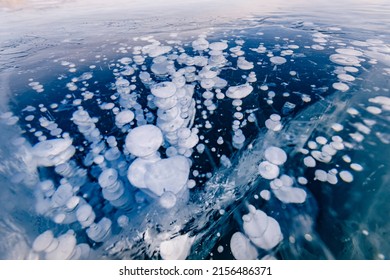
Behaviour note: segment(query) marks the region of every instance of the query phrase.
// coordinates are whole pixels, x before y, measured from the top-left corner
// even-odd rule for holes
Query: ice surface
[[[110,32],[102,46],[97,41],[83,48],[89,39],[79,33],[78,52],[56,53],[59,48],[47,45],[51,58],[41,66],[52,76],[26,64],[34,60],[33,51],[18,68],[17,81],[26,81],[28,91],[18,89],[17,82],[10,83],[11,105],[0,110],[0,126],[7,129],[22,128],[16,137],[0,136],[2,161],[0,171],[4,186],[1,192],[3,208],[24,228],[10,227],[18,235],[28,234],[14,245],[12,238],[0,231],[9,242],[0,245],[0,249],[23,258],[81,259],[99,257],[131,259],[136,258],[190,259],[211,258],[261,259],[277,257],[306,258],[338,258],[341,251],[359,255],[364,247],[384,258],[386,253],[381,250],[385,243],[360,238],[358,234],[348,232],[350,223],[366,229],[371,224],[387,224],[370,221],[381,216],[364,213],[360,209],[380,209],[376,195],[383,196],[381,184],[387,164],[383,159],[389,139],[386,122],[390,108],[387,80],[388,47],[385,36],[361,41],[348,40],[348,32],[338,27],[310,22],[289,22],[294,32],[282,26],[245,19],[246,29],[239,22],[232,30],[226,26],[214,28],[166,34],[167,26],[163,24],[148,34],[134,36],[112,21],[98,31],[104,34],[107,27],[124,32]],[[317,228],[318,217],[331,218],[332,222]],[[69,32],[69,38],[59,44],[67,50],[73,35]],[[342,250],[335,247],[333,237],[344,241]],[[7,75],[0,71],[1,84],[7,85]],[[382,234],[371,228],[366,231],[371,236]],[[7,222],[0,221],[0,229],[7,228]],[[152,21],[138,25],[148,28]],[[357,251],[351,243],[360,245]]]

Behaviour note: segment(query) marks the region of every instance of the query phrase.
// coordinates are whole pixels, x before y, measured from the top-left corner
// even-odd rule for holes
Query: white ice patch
[[[377,115],[382,113],[382,110],[380,108],[373,106],[369,106],[366,108],[367,112],[368,112],[372,114]]]
[[[87,234],[90,239],[96,242],[103,242],[108,239],[111,235],[111,228],[112,224],[111,220],[105,217],[104,217],[97,223],[93,223],[86,231]]]
[[[37,236],[32,245],[32,249],[37,252],[41,252],[46,250],[51,245],[54,240],[54,236],[52,231],[50,230],[48,230]]]
[[[192,46],[195,51],[201,51],[205,50],[209,47],[209,43],[206,39],[202,38],[198,38],[198,39],[192,42]]]
[[[165,191],[162,195],[159,200],[159,202],[162,207],[166,209],[170,209],[171,208],[176,204],[177,198],[175,194],[169,191]]]
[[[253,205],[248,205],[249,213],[243,216],[243,228],[245,233],[249,238],[254,245],[265,250],[270,250],[279,244],[283,240],[283,236],[280,227],[278,223],[275,219],[271,217],[266,215],[263,211],[256,209]]]
[[[138,188],[147,188],[147,186],[144,179],[149,165],[161,159],[157,157],[152,159],[148,159],[138,158],[132,162],[129,168],[127,173],[127,177],[131,184]]]
[[[362,52],[351,48],[338,48],[340,49],[336,49],[336,52],[340,54],[352,56],[362,56],[363,54]]]
[[[351,169],[352,169],[359,172],[363,170],[363,168],[360,164],[354,163],[353,163],[350,165]]]
[[[264,161],[259,164],[258,169],[260,176],[264,178],[265,179],[271,180],[277,178],[279,175],[279,171],[280,171],[278,166],[274,164],[267,161]]]
[[[341,81],[350,82],[351,82],[355,80],[355,77],[352,76],[348,74],[339,74],[337,75],[338,79],[340,79]]]
[[[73,231],[68,231],[68,232],[62,235],[55,239],[53,239],[50,245],[50,251],[46,252],[45,257],[45,259],[52,260],[63,260],[70,259],[74,253],[76,246],[76,239],[74,235]]]
[[[127,124],[128,124],[133,121],[133,120],[135,116],[133,112],[129,110],[123,110],[115,116],[115,122],[118,127],[122,127]]]
[[[190,166],[189,162],[187,158],[183,156],[174,156],[174,157],[163,159],[147,166],[147,171],[144,178],[147,188],[160,197],[165,191],[169,191],[175,194],[177,194],[185,187],[188,180],[190,170]]]
[[[347,84],[339,82],[335,83],[333,83],[332,86],[334,89],[344,92],[348,90],[349,90],[349,86]]]
[[[161,98],[168,98],[172,96],[176,93],[176,85],[172,82],[162,82],[157,84],[156,84],[151,87],[151,93],[155,96]]]
[[[163,136],[161,130],[157,127],[153,125],[144,125],[135,128],[130,131],[127,136],[125,141],[125,145],[127,150],[134,155],[138,157],[144,157],[149,156],[155,153],[159,149],[163,142]]]
[[[169,52],[172,50],[172,47],[168,46],[164,46],[150,45],[151,47],[146,51],[143,52],[146,53],[151,57],[154,58],[160,56]]]
[[[242,70],[249,70],[254,68],[254,66],[253,62],[251,62],[247,61],[244,57],[239,57],[237,61],[237,67],[241,69]]]
[[[222,51],[228,48],[228,47],[227,43],[223,42],[214,42],[209,45],[209,48],[214,51]]]
[[[270,62],[276,65],[281,65],[287,62],[287,60],[283,57],[278,56],[274,56],[270,58]]]
[[[272,114],[269,119],[268,118],[265,122],[265,126],[267,127],[267,129],[277,132],[275,131],[280,131],[283,127],[280,121],[281,119],[280,115],[276,114]]]
[[[173,239],[161,242],[160,247],[160,254],[163,260],[185,260],[189,254],[194,238],[189,237],[188,234],[184,234],[186,235],[181,235],[174,238]]]
[[[283,184],[284,185],[279,188],[275,189],[272,189],[273,192],[278,199],[284,203],[303,203],[306,201],[307,193],[303,189],[289,186],[287,184],[287,186]]]
[[[271,146],[265,150],[265,156],[266,160],[272,163],[277,165],[281,165],[285,163],[287,159],[287,155],[283,149],[277,147]]]
[[[75,149],[72,145],[72,139],[66,139],[60,138],[62,139],[56,139],[46,140],[38,143],[34,145],[32,149],[32,153],[37,162],[38,165],[45,166],[53,166],[61,164],[67,162],[75,153]]]
[[[339,175],[341,179],[345,182],[349,183],[353,181],[353,175],[348,171],[347,171],[344,170],[340,172]]]
[[[252,245],[250,241],[244,234],[240,232],[237,232],[232,235],[230,242],[230,248],[234,258],[237,260],[253,260],[257,259],[258,255],[257,249]]]
[[[360,60],[358,57],[350,55],[342,54],[336,53],[338,54],[333,54],[329,57],[330,61],[331,61],[334,63],[345,66],[360,66]]]
[[[229,87],[227,91],[226,92],[226,96],[233,99],[240,99],[244,98],[253,92],[253,88],[251,85],[247,84],[242,84],[244,85],[233,86]]]

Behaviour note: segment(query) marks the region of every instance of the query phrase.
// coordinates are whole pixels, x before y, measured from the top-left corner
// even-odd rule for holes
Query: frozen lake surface
[[[0,1],[0,222],[0,259],[388,259],[390,255],[389,191],[390,97],[390,5],[384,1],[342,1],[332,4],[315,1],[239,1],[157,1],[149,2],[116,0],[107,4],[103,1]]]

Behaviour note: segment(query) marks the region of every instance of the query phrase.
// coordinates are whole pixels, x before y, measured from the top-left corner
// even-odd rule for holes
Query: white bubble
[[[326,138],[322,136],[317,136],[319,137],[315,137],[317,138],[315,139],[317,143],[321,145],[325,145],[327,143],[327,139]]]
[[[283,127],[281,123],[279,122],[281,121],[275,121],[271,119],[267,119],[265,122],[265,127],[266,125],[267,129],[277,132],[275,131],[280,131],[282,128]]]
[[[338,54],[333,54],[330,56],[330,60],[334,63],[345,66],[359,66],[360,61],[358,57],[350,55],[342,54],[336,53]]]
[[[363,168],[360,164],[354,163],[353,163],[350,165],[351,169],[352,169],[359,172],[363,170]]]
[[[315,170],[315,178],[320,181],[322,182],[326,182],[327,180],[327,172],[323,170],[319,169]]]
[[[209,43],[206,39],[202,38],[198,38],[198,39],[192,42],[192,46],[195,51],[200,51],[205,50],[209,47]]]
[[[260,193],[260,195],[263,199],[267,201],[270,200],[271,196],[271,195],[270,191],[266,190],[262,190]]]
[[[135,116],[133,112],[129,110],[124,110],[122,111],[116,115],[115,120],[115,121],[118,126],[122,126],[129,123],[133,120]]]
[[[32,153],[36,160],[39,165],[44,166],[53,166],[58,165],[67,161],[75,154],[75,149],[72,145],[72,139],[65,139],[61,138],[59,139],[55,139],[47,140],[40,142],[33,146]]]
[[[211,50],[220,51],[224,50],[229,46],[224,42],[214,42],[210,44],[209,47]]]
[[[163,193],[159,200],[160,205],[164,208],[169,209],[173,207],[176,203],[177,199],[175,194],[169,191],[167,191]]]
[[[347,155],[343,155],[345,156],[342,156],[342,158],[345,162],[350,163],[351,162],[351,158]]]
[[[312,151],[311,154],[312,157],[316,160],[321,162],[328,163],[331,161],[332,157],[331,155],[325,152],[316,151]]]
[[[265,155],[265,159],[270,162],[277,165],[281,165],[285,163],[287,159],[287,155],[283,149],[273,146],[266,148],[264,155]]]
[[[358,115],[359,113],[359,111],[354,108],[349,108],[347,109],[347,113],[349,113],[351,115]]]
[[[253,62],[251,62],[247,61],[244,57],[239,57],[237,61],[237,67],[243,70],[249,70],[254,68],[254,66]]]
[[[53,241],[54,240],[54,236],[52,231],[51,230],[47,230],[38,236],[34,241],[32,245],[33,250],[37,252],[41,252],[47,249]]]
[[[379,108],[374,106],[369,106],[365,109],[370,113],[376,115],[383,113],[381,112],[383,111]]]
[[[292,187],[286,187],[284,186],[280,188],[272,190],[275,195],[278,199],[284,203],[296,203],[300,204],[305,202],[307,196],[306,191],[300,188]]]
[[[145,175],[147,171],[149,165],[159,160],[158,156],[157,158],[148,159],[138,158],[130,164],[127,174],[127,177],[130,183],[134,186],[140,188],[147,188],[147,186],[145,182]]]
[[[270,62],[276,65],[280,65],[285,63],[288,61],[283,57],[278,56],[274,56],[270,58]]]
[[[338,48],[340,49],[336,49],[336,52],[340,54],[343,54],[353,56],[362,56],[363,54],[362,52],[351,48]]]
[[[355,77],[352,76],[348,74],[339,74],[337,75],[338,79],[340,79],[341,81],[350,82],[351,82],[355,80]]]
[[[190,252],[191,247],[194,240],[194,238],[189,237],[188,234],[183,234],[185,235],[180,235],[170,240],[165,241],[161,242],[160,247],[160,254],[163,260],[182,260],[186,259]]]
[[[232,235],[230,242],[230,249],[234,258],[237,260],[254,260],[257,258],[258,254],[256,248],[252,245],[250,241],[245,235],[240,232],[237,232]]]
[[[75,237],[73,233],[68,232],[58,237],[58,245],[53,251],[46,253],[46,259],[53,260],[65,260],[71,258],[74,252],[77,242]]]
[[[313,157],[309,156],[308,156],[304,158],[304,165],[308,167],[314,167],[316,166],[316,162]]]
[[[145,125],[134,128],[130,131],[127,136],[125,141],[125,145],[128,151],[134,155],[139,157],[143,157],[151,155],[157,151],[163,142],[163,136],[161,130],[157,127],[153,125]]]
[[[260,163],[258,167],[259,173],[263,178],[270,180],[277,178],[279,174],[279,168],[278,166],[267,161],[264,161]]]
[[[349,183],[353,181],[353,175],[348,171],[344,171],[346,170],[342,171],[339,174],[340,178],[345,182]]]
[[[248,84],[242,84],[244,85],[233,86],[229,87],[226,93],[226,96],[233,99],[240,99],[244,98],[249,95],[253,91],[253,87]]]
[[[176,156],[160,160],[154,163],[147,166],[147,171],[144,178],[147,188],[160,197],[164,192],[169,191],[175,194],[179,193],[186,185],[188,178],[190,170],[190,166],[188,161],[186,157],[182,156]]]
[[[163,82],[156,84],[151,87],[151,93],[155,96],[161,98],[168,98],[173,96],[176,92],[176,86],[174,83],[170,82]]]
[[[347,84],[339,82],[335,83],[333,83],[332,86],[334,89],[344,92],[348,90],[349,90],[349,86]]]
[[[337,184],[338,180],[336,176],[333,172],[328,172],[327,177],[327,182],[333,185]]]
[[[298,183],[302,185],[306,185],[308,182],[307,178],[303,177],[298,177]]]
[[[345,71],[353,73],[357,73],[359,70],[358,68],[350,66],[345,66],[344,69]]]

